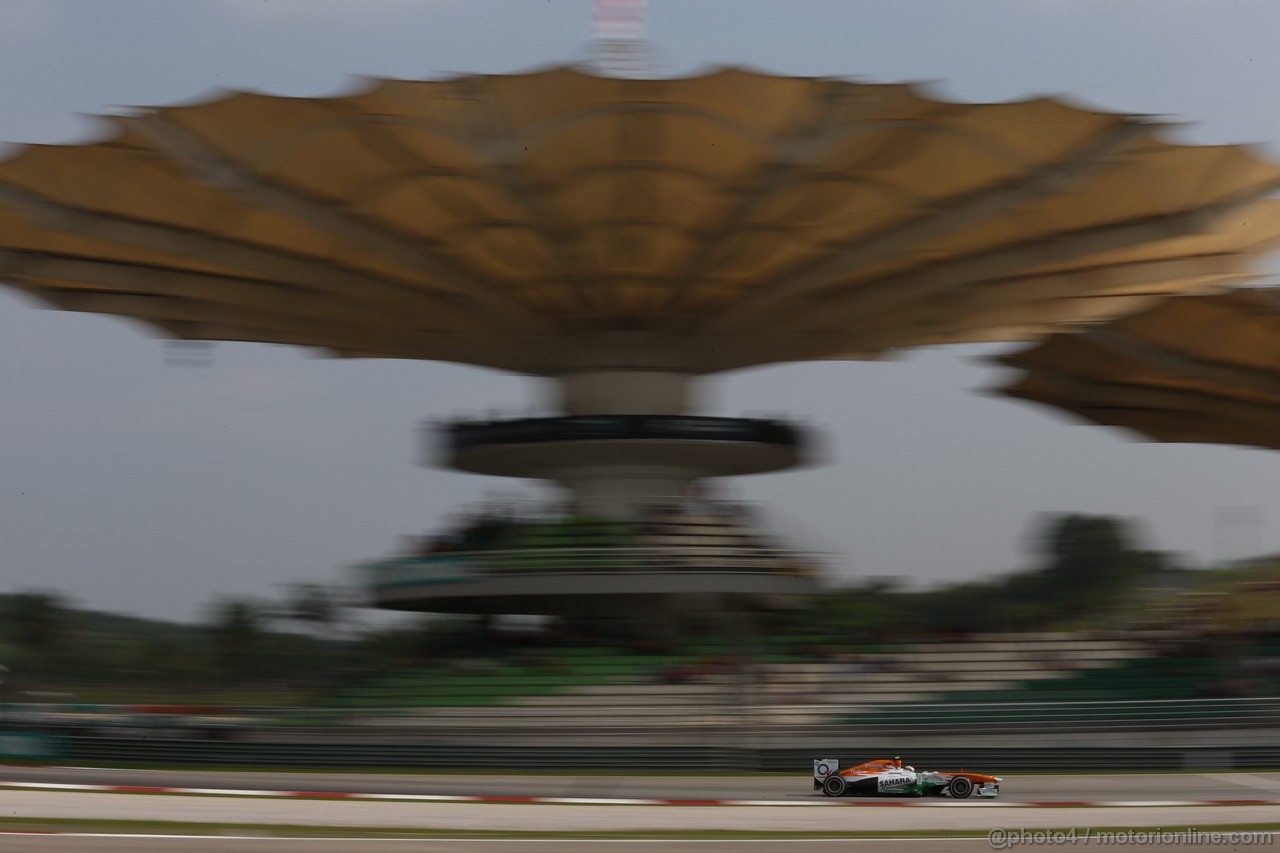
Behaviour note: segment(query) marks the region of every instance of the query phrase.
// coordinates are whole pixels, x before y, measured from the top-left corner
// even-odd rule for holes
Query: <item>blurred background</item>
[[[157,342],[116,317],[39,310],[23,293],[0,291],[0,729],[31,736],[4,740],[8,758],[288,766],[499,766],[790,769],[817,748],[914,751],[917,763],[987,760],[1009,769],[1080,769],[1100,759],[1139,767],[1275,766],[1274,728],[1280,711],[1280,532],[1274,523],[1280,462],[1273,450],[1214,445],[1213,431],[1160,432],[1143,421],[1098,415],[1112,400],[1022,395],[1071,410],[1079,417],[984,393],[1016,381],[1016,371],[1061,364],[1000,359],[1026,344],[968,343],[891,350],[882,360],[739,365],[689,382],[694,403],[640,409],[582,404],[592,389],[566,393],[537,369],[520,373],[435,361],[303,358],[304,350],[260,343]],[[352,76],[434,79],[462,73],[518,73],[557,62],[666,77],[744,65],[783,74],[877,81],[934,80],[929,97],[967,102],[1005,102],[1051,93],[1080,109],[1123,113],[1176,124],[1161,137],[1180,145],[1256,144],[1255,157],[1276,159],[1280,116],[1268,107],[1279,62],[1268,40],[1280,22],[1274,3],[981,0],[965,4],[652,0],[641,40],[624,25],[601,33],[599,15],[610,4],[494,0],[9,0],[0,6],[0,139],[38,147],[101,140],[108,132],[85,114],[128,114],[121,104],[204,104],[240,90],[314,99],[356,90]],[[1233,445],[1268,445],[1276,385],[1254,412],[1206,403],[1251,428],[1220,440]],[[608,463],[667,468],[628,487],[581,485],[575,471]],[[1250,336],[1244,359],[1250,382],[1280,359]],[[1269,284],[1275,260],[1262,259],[1254,284]],[[634,392],[646,402],[664,399],[664,388]]]

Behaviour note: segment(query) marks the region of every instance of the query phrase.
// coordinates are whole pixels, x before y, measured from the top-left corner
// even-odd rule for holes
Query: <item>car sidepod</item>
[[[918,774],[912,771],[901,769],[886,771],[875,776],[875,794],[879,796],[919,796],[921,791]]]
[[[920,774],[920,788],[922,796],[931,797],[941,797],[947,795],[947,785],[950,778],[933,772],[925,772]]]

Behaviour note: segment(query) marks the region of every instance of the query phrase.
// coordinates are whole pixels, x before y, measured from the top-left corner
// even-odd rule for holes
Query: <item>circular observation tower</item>
[[[567,498],[562,509],[538,515],[498,508],[479,513],[449,536],[428,538],[410,557],[368,564],[366,572],[381,605],[465,612],[545,613],[587,617],[606,609],[613,618],[727,609],[727,605],[787,606],[787,598],[816,591],[814,557],[792,550],[765,533],[755,512],[742,505],[690,496],[709,478],[784,470],[801,462],[808,448],[807,432],[790,423],[774,420],[665,414],[661,400],[633,393],[617,414],[572,406],[564,416],[447,423],[432,431],[433,460],[460,470],[482,474],[547,480],[558,484]],[[567,386],[606,384],[627,388],[671,388],[670,377],[643,372],[603,373],[575,376]]]
[[[339,356],[453,361],[554,379],[560,390],[555,418],[444,425],[435,438],[445,463],[461,470],[551,480],[563,486],[572,509],[564,517],[504,528],[510,535],[370,567],[372,595],[382,606],[425,610],[610,613],[701,596],[757,596],[762,601],[811,590],[812,576],[741,518],[729,529],[705,521],[733,513],[680,512],[710,533],[695,546],[671,544],[670,509],[702,478],[780,470],[805,458],[805,434],[786,423],[699,417],[691,383],[697,376],[783,361],[874,358],[899,347],[1026,340],[1134,314],[1169,299],[1237,287],[1249,281],[1252,261],[1280,237],[1280,169],[1239,146],[1176,146],[1144,117],[1094,111],[1049,98],[990,104],[946,103],[917,86],[775,76],[733,69],[682,79],[618,79],[558,68],[524,75],[374,81],[348,96],[312,99],[234,92],[205,102],[109,117],[110,137],[89,145],[27,147],[0,166],[0,271],[7,282],[59,308],[135,317],[175,339],[275,342],[318,348]],[[482,518],[452,539],[496,529]]]

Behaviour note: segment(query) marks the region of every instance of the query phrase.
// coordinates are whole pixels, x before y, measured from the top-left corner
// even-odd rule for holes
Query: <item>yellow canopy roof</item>
[[[310,99],[236,92],[202,103],[110,117],[115,134],[93,145],[29,146],[0,166],[0,275],[58,307],[136,317],[177,338],[264,341],[323,348],[342,355],[449,360],[545,375],[587,367],[641,367],[706,372],[787,360],[868,357],[899,346],[1034,338],[1062,324],[1126,315],[1165,296],[1231,286],[1247,278],[1252,257],[1280,237],[1280,207],[1265,197],[1280,184],[1280,169],[1239,147],[1184,147],[1160,140],[1156,123],[1040,99],[998,104],[947,104],[911,86],[772,76],[737,69],[670,81],[609,79],[560,68],[536,73],[426,81],[377,80],[350,96]]]
[[[1280,448],[1280,289],[1247,289],[1221,295],[1171,299],[1143,312],[1075,334],[1056,335],[1035,346],[999,359],[1005,364],[1022,369],[1023,374],[1001,393],[1053,406],[1100,424],[1124,427],[1161,441],[1223,443]]]

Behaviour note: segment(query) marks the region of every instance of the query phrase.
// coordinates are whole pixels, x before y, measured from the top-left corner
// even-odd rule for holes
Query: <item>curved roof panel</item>
[[[1023,372],[1000,393],[1058,408],[1095,423],[1126,428],[1160,441],[1218,443],[1280,448],[1280,290],[1242,289],[1228,294],[1168,299],[1155,307],[1076,334],[1056,335],[1030,348],[1002,357],[1000,361]]]
[[[780,77],[733,69],[688,79],[626,81],[560,68],[536,73],[424,81],[380,80],[349,96],[309,99],[234,92],[204,103],[110,116],[115,134],[93,145],[31,146],[0,165],[0,275],[57,307],[138,317],[176,338],[267,341],[322,348],[341,355],[448,360],[541,374],[591,367],[645,367],[707,372],[787,360],[867,357],[902,346],[1035,338],[1063,324],[1123,316],[1164,297],[1236,285],[1250,276],[1250,261],[1280,237],[1280,211],[1267,197],[1280,183],[1280,168],[1239,147],[1172,146],[1143,118],[1080,109],[1048,98],[997,104],[949,104],[907,85]]]

